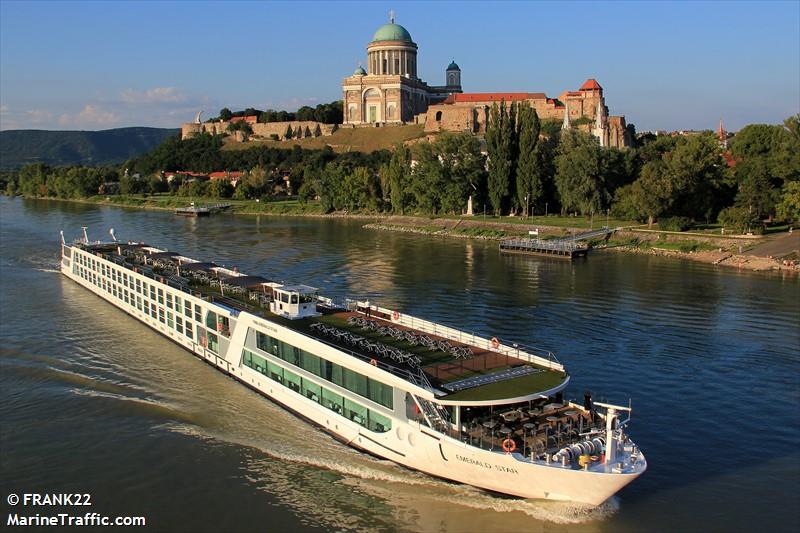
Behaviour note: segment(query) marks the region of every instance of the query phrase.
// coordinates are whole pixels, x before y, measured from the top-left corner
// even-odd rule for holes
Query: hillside
[[[165,138],[179,134],[179,129],[171,129],[140,127],[130,127],[97,131],[10,130],[0,132],[0,169],[14,169],[33,162],[41,162],[52,166],[77,164],[90,165],[119,164],[128,159],[145,153],[164,142]]]
[[[226,142],[223,150],[244,150],[257,146],[270,146],[278,148],[290,148],[295,144],[307,149],[320,149],[329,144],[337,152],[359,151],[367,153],[383,149],[390,149],[399,143],[419,138],[424,136],[424,125],[405,125],[403,126],[390,126],[378,128],[341,128],[329,136],[314,137],[298,140],[279,141],[261,140],[253,140],[245,143],[231,142]]]

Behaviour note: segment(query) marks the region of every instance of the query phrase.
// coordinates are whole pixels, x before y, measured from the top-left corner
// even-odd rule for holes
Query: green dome
[[[393,23],[382,25],[375,33],[372,42],[383,41],[402,41],[413,42],[410,34],[403,26]]]
[[[363,67],[359,65],[356,70],[355,70],[353,75],[356,76],[363,76],[367,74]]]
[[[447,69],[448,71],[451,70],[455,70],[460,71],[460,69],[458,65],[453,61],[448,65]]]

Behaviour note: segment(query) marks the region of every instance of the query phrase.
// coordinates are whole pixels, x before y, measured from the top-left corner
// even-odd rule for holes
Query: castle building
[[[535,110],[541,120],[549,120],[562,122],[562,129],[576,128],[590,133],[597,138],[601,146],[619,148],[632,146],[632,139],[626,125],[624,116],[609,116],[603,93],[603,89],[595,79],[589,79],[576,91],[565,91],[557,98],[549,98],[543,93],[521,93],[509,92],[487,93],[463,93],[450,95],[441,103],[430,105],[425,115],[417,118],[417,122],[424,123],[426,132],[433,133],[443,131],[485,133],[490,117],[490,111],[493,105],[505,102],[507,106],[513,103],[526,103]]]
[[[392,15],[389,23],[380,27],[367,47],[367,70],[359,66],[354,73],[342,81],[344,125],[354,127],[359,126],[416,123],[425,125],[425,132],[434,133],[442,131],[484,133],[489,120],[491,107],[503,101],[507,104],[526,102],[536,110],[541,120],[561,121],[564,129],[577,128],[594,135],[602,146],[619,148],[632,145],[632,140],[623,116],[609,116],[602,88],[595,78],[588,79],[577,91],[565,91],[557,98],[549,98],[543,93],[506,92],[490,93],[464,93],[461,84],[461,70],[454,61],[445,69],[445,86],[430,86],[417,76],[418,48],[407,29],[395,22]]]
[[[416,116],[425,112],[431,104],[443,101],[450,95],[461,93],[461,70],[454,61],[445,70],[446,86],[430,86],[417,76],[417,55],[418,47],[404,27],[395,23],[392,15],[389,23],[379,27],[367,47],[367,70],[359,66],[351,76],[344,78],[342,83],[343,99],[343,124],[353,126],[387,124],[398,124],[414,122]]]

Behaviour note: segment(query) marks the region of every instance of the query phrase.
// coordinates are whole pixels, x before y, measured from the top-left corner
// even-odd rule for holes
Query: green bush
[[[669,218],[659,219],[658,223],[661,230],[668,231],[685,231],[692,228],[693,226],[691,219],[684,217],[667,217]]]
[[[718,217],[719,222],[724,228],[732,230],[739,233],[751,232],[757,234],[762,234],[764,230],[763,224],[760,221],[758,215],[747,207],[729,207],[721,211]]]

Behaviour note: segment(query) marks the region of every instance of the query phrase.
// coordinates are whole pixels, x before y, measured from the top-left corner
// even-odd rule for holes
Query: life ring
[[[491,342],[492,347],[496,349],[500,346],[500,341],[496,338],[498,337],[492,337]]]
[[[509,438],[508,438],[503,441],[502,446],[503,450],[507,453],[515,452],[516,448],[516,443],[513,439]]]
[[[400,315],[399,314],[397,311],[393,311],[392,314],[392,319],[396,321],[397,320],[398,320]]]
[[[377,366],[378,364],[376,360],[377,359],[372,359],[368,362],[373,366]]]

